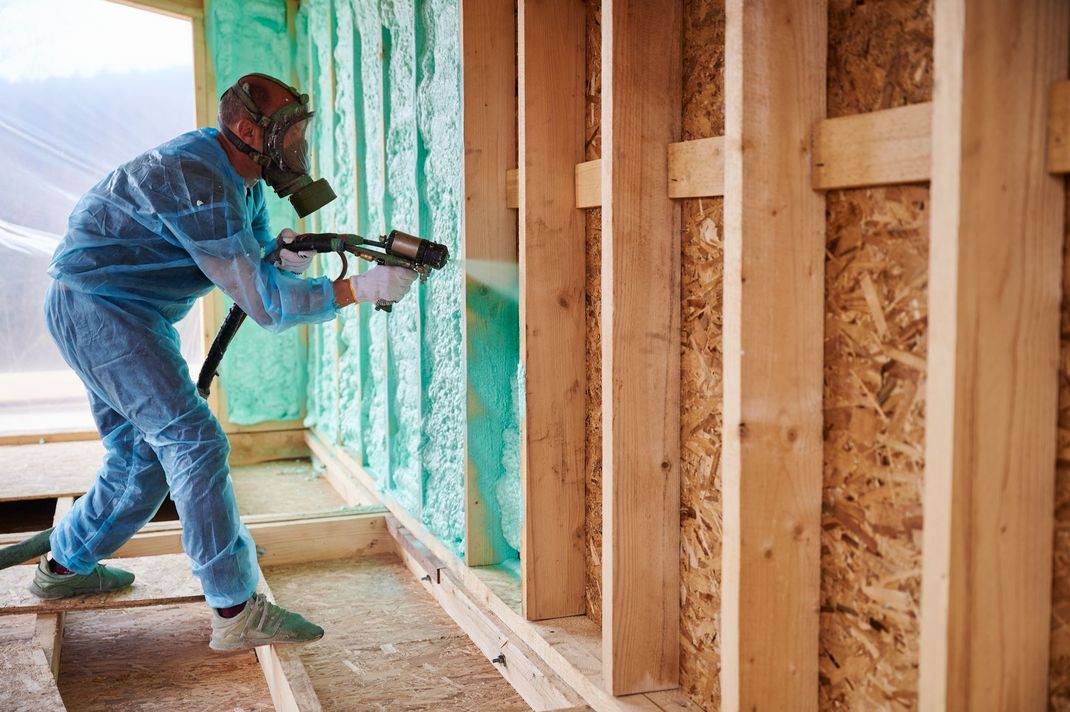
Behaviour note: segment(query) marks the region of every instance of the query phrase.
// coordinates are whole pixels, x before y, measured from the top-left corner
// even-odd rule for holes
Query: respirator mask
[[[221,121],[221,131],[228,141],[262,167],[262,176],[280,198],[288,198],[299,216],[303,218],[335,199],[336,195],[326,179],[312,180],[309,174],[310,167],[309,148],[306,134],[313,112],[308,109],[308,96],[267,75],[254,74],[286,88],[297,101],[282,106],[266,117],[250,95],[248,85],[240,80],[227,90],[238,98],[257,124],[263,129],[263,152],[259,152],[244,142]]]

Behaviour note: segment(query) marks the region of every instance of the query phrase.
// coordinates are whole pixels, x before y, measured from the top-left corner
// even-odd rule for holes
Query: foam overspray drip
[[[465,272],[469,280],[486,287],[495,293],[513,302],[517,302],[519,298],[519,288],[518,284],[519,274],[518,263],[497,260],[463,259],[456,261]]]

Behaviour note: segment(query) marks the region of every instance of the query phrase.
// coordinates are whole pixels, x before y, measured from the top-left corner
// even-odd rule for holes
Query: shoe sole
[[[298,640],[266,641],[258,644],[240,643],[228,644],[220,644],[213,640],[208,644],[211,650],[222,653],[254,649],[258,647],[277,645],[283,645],[304,644],[318,641],[323,638],[323,634],[313,638]]]
[[[130,587],[129,585],[114,589],[104,590],[92,589],[94,590],[85,590],[73,589],[69,587],[60,587],[45,589],[38,586],[36,582],[32,582],[28,588],[31,593],[38,598],[44,600],[55,600],[85,596],[101,593],[110,593],[123,590]]]

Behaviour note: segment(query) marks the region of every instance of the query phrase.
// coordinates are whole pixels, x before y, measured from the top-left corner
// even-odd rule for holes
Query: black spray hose
[[[211,346],[200,371],[197,382],[197,390],[201,397],[207,399],[210,393],[211,386],[223,357],[230,343],[246,318],[246,313],[235,303],[229,311]]]
[[[0,548],[0,570],[26,562],[43,555],[50,551],[50,543],[49,538],[54,528],[50,528],[13,545],[6,547]]]

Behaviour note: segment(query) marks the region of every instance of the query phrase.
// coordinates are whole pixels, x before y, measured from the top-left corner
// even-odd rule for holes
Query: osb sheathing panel
[[[1054,556],[1053,573],[1050,687],[1051,709],[1061,712],[1070,711],[1070,225],[1068,225],[1064,247],[1063,299],[1061,309],[1061,353],[1059,374],[1058,446],[1056,468]],[[1067,190],[1067,204],[1070,209],[1070,190]]]
[[[722,374],[723,198],[682,200],[681,361],[681,687],[695,704],[705,709],[719,708],[719,636],[721,541],[721,479],[720,475]],[[724,41],[725,21],[723,0],[689,0],[684,3],[682,141],[724,135]]]
[[[586,489],[585,503],[586,519],[586,592],[585,597],[587,615],[597,623],[601,623],[602,479],[601,363],[601,208],[585,210],[586,272],[586,425],[585,436],[586,450],[585,467]],[[601,158],[601,0],[586,0],[586,160]]]
[[[916,707],[917,693],[926,338],[929,189],[925,186],[896,186],[883,188],[829,192],[827,199],[824,468],[820,652],[820,704],[822,709],[910,709]],[[932,82],[932,21],[930,0],[889,0],[861,3],[850,0],[829,1],[828,115],[841,116],[930,101]]]

